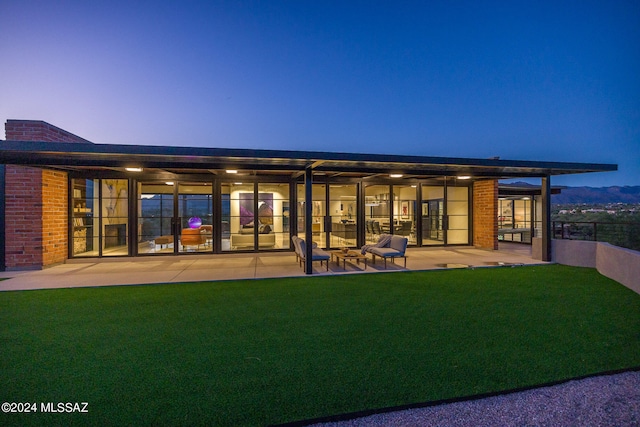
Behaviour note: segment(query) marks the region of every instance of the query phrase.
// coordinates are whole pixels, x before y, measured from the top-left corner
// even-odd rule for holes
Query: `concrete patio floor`
[[[23,271],[1,272],[0,291],[102,286],[226,280],[307,276],[297,262],[293,252],[263,253],[122,258],[78,259],[69,260],[67,263],[36,271]],[[501,243],[498,251],[483,250],[472,247],[408,248],[407,253],[407,266],[405,270],[400,259],[396,265],[387,261],[387,270],[379,257],[376,264],[371,264],[370,258],[366,270],[363,264],[347,262],[345,268],[330,261],[328,271],[318,263],[314,262],[314,276],[347,274],[429,270],[449,268],[485,267],[511,265],[535,265],[543,262],[531,258],[531,246]]]

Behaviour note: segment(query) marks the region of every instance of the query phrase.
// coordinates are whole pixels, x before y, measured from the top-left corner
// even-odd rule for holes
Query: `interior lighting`
[[[392,178],[399,178],[403,177],[403,174],[395,173],[393,173],[389,175],[391,179]]]
[[[169,182],[165,182],[165,184],[170,186],[174,185],[174,182],[168,181]]]
[[[143,168],[137,167],[126,167],[125,170],[131,172],[142,172],[143,170]]]
[[[458,176],[457,179],[463,180],[467,180],[471,179],[471,176],[464,175],[462,176]]]
[[[237,174],[238,172],[237,170],[231,169],[227,169],[226,172],[228,174]]]

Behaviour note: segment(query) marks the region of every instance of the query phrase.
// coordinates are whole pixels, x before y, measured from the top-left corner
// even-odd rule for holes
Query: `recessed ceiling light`
[[[227,169],[226,172],[228,174],[237,174],[238,171],[233,169]]]
[[[143,168],[137,167],[126,167],[125,170],[131,172],[142,172],[143,170]]]
[[[464,175],[462,176],[458,176],[457,179],[464,180],[472,179],[471,178],[471,176]]]
[[[391,179],[392,178],[399,178],[403,177],[403,174],[395,173],[393,173],[389,175]]]

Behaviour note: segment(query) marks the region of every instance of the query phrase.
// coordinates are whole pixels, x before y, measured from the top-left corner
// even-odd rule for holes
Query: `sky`
[[[43,120],[97,143],[293,150],[484,158],[619,164],[618,172],[553,177],[552,185],[640,185],[640,0],[528,1],[314,1],[181,1],[1,0],[0,5],[0,119]]]

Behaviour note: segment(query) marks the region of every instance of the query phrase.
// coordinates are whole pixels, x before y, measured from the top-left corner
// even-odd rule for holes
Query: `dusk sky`
[[[610,163],[619,164],[619,172],[551,178],[554,185],[640,185],[640,1],[607,0],[597,1],[328,1],[57,1],[1,0],[0,5],[0,119],[41,119],[97,143],[251,148],[462,157]]]

